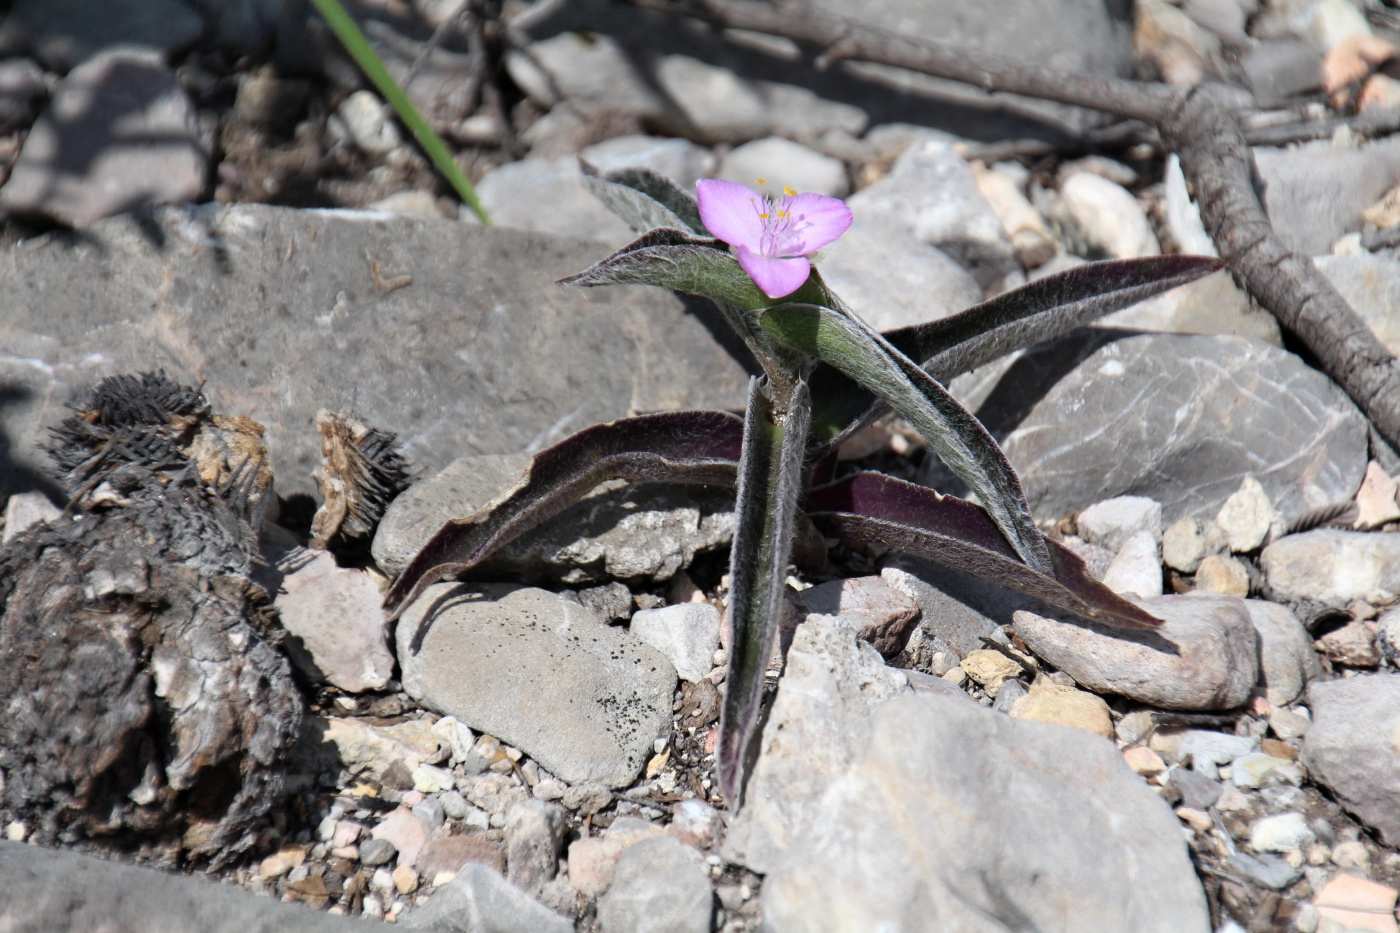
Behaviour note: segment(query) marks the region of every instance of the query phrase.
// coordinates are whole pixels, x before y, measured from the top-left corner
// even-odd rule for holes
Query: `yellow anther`
[[[765,220],[769,219],[771,215],[766,212],[760,212],[758,216],[762,219]]]
[[[795,197],[798,193],[795,189],[790,186],[785,185],[782,189],[785,196],[790,197]]]
[[[768,184],[768,180],[763,177],[759,177],[755,179],[755,184],[762,186]]]

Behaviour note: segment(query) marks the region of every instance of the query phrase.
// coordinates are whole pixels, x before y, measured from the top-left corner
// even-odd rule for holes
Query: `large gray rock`
[[[0,905],[0,928],[8,930],[61,931],[100,930],[104,933],[183,933],[192,929],[213,933],[249,933],[253,931],[294,930],[310,933],[350,933],[383,929],[381,924],[338,917],[299,905],[288,904],[211,880],[131,866],[70,852],[0,840],[0,878],[4,879],[7,893]]]
[[[426,904],[408,912],[396,924],[407,929],[423,929],[435,933],[571,933],[575,926],[570,920],[545,907],[491,868],[480,863],[467,863],[446,886],[435,889]]]
[[[1020,477],[1037,518],[1054,519],[1112,495],[1145,494],[1161,502],[1166,525],[1183,516],[1213,516],[1247,474],[1256,476],[1286,524],[1311,509],[1347,499],[1358,489],[1367,461],[1366,422],[1349,399],[1331,381],[1288,352],[1251,340],[1095,329],[999,361],[953,380],[952,390],[997,436]],[[930,484],[952,491],[931,457]]]
[[[96,225],[80,237],[53,235],[26,242],[23,262],[0,267],[0,382],[8,386],[0,421],[16,469],[43,472],[36,448],[78,387],[111,373],[165,367],[176,379],[204,383],[217,409],[253,417],[264,425],[280,492],[309,492],[322,454],[312,419],[319,408],[354,408],[364,421],[397,432],[414,466],[430,474],[463,454],[535,451],[595,422],[639,410],[741,407],[746,376],[706,326],[724,326],[663,291],[648,289],[563,289],[552,282],[601,258],[610,247],[507,230],[365,213],[241,206],[159,211],[151,218],[119,218]]]
[[[1255,161],[1263,182],[1264,203],[1275,232],[1287,248],[1298,253],[1315,256],[1329,253],[1334,242],[1344,234],[1362,229],[1361,213],[1400,181],[1400,139],[1387,139],[1354,147],[1318,141],[1282,149],[1256,148]]]
[[[618,860],[611,885],[598,901],[598,919],[603,933],[710,933],[714,897],[708,871],[701,853],[672,837],[664,836],[641,841],[625,849]]]
[[[846,679],[869,649],[857,646],[853,629],[831,618],[811,617],[799,630],[763,737],[764,751],[748,788],[747,804],[732,827],[724,854],[767,874],[761,897],[765,925],[776,932],[838,928],[971,930],[1074,929],[1208,930],[1206,903],[1171,812],[1124,764],[1111,742],[1072,729],[1009,719],[961,699],[886,688],[861,696],[859,681]],[[815,706],[821,686],[839,687],[843,698]]]
[[[1374,605],[1384,605],[1394,601],[1400,593],[1400,534],[1359,532],[1340,529],[1321,529],[1282,538],[1266,547],[1259,559],[1270,589],[1276,597],[1288,600],[1308,600],[1340,608],[1355,600],[1363,600]]]
[[[405,692],[423,704],[518,747],[566,783],[597,782],[618,788],[634,779],[652,751],[652,743],[669,732],[676,672],[663,655],[624,632],[604,625],[586,608],[540,589],[492,586],[477,590],[442,583],[429,588],[397,622],[398,653]]]
[[[1302,744],[1301,759],[1313,780],[1325,787],[1347,808],[1378,833],[1387,846],[1400,845],[1400,727],[1400,675],[1386,673],[1315,683],[1309,688],[1308,699],[1314,718]]]
[[[546,524],[506,546],[483,567],[482,574],[547,579],[575,584],[604,579],[632,579],[664,581],[689,564],[697,553],[728,544],[733,528],[733,492],[722,490],[668,487],[655,484],[616,488],[608,483]],[[468,517],[520,483],[531,458],[521,455],[462,457],[434,476],[414,485],[391,504],[376,532],[371,551],[381,570],[396,576],[438,528],[451,519]]]
[[[111,0],[96,8],[87,0],[17,0],[9,11],[5,31],[10,39],[22,37],[26,44],[32,44],[41,60],[52,70],[64,72],[90,59],[103,50],[118,46],[159,55],[174,53],[194,43],[200,36],[203,26],[200,16],[183,3],[172,0]]]
[[[1118,694],[1158,708],[1195,710],[1232,708],[1244,704],[1259,677],[1259,659],[1256,633],[1242,599],[1194,594],[1133,600],[1164,622],[1152,632],[1177,648],[1174,654],[1161,643],[1133,637],[1135,633],[1113,632],[1018,610],[1013,627],[1031,651],[1094,691]]]
[[[42,215],[79,228],[103,218],[141,205],[183,202],[197,198],[204,188],[210,152],[207,141],[197,123],[195,109],[170,69],[149,55],[119,48],[91,59],[69,73],[27,137],[8,180],[0,190],[0,208],[10,212]]]

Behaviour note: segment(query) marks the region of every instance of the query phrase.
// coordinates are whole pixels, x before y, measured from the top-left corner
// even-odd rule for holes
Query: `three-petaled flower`
[[[841,236],[852,224],[852,213],[844,202],[836,198],[814,193],[798,193],[786,187],[781,198],[766,196],[737,183],[716,179],[702,179],[697,182],[697,198],[700,217],[711,234],[735,249],[739,264],[764,294],[775,300],[794,293],[808,278],[812,266],[808,257]]]

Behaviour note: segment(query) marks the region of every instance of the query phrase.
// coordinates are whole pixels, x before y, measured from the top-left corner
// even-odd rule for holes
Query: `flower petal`
[[[801,255],[809,255],[839,238],[851,225],[853,218],[850,208],[840,199],[814,193],[802,193],[788,199],[785,206],[792,218],[794,226],[800,233],[802,244]]]
[[[712,235],[733,246],[743,246],[758,252],[764,221],[759,215],[763,204],[761,196],[741,184],[718,179],[700,179],[696,185],[698,208],[703,223]]]
[[[801,287],[810,274],[811,264],[805,257],[773,258],[762,255],[741,244],[737,249],[738,263],[764,294],[771,298],[781,298],[791,294]]]

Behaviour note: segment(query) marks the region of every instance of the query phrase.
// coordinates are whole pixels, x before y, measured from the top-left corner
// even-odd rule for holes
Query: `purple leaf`
[[[588,428],[537,454],[517,487],[471,516],[454,519],[444,524],[410,562],[386,595],[385,605],[396,619],[431,583],[466,572],[486,560],[496,550],[580,500],[600,483],[611,479],[733,485],[744,427],[738,417],[724,412],[686,411],[628,418]]]
[[[1122,629],[1153,630],[1161,621],[1116,594],[1091,577],[1080,558],[1048,538],[1052,573],[1040,573],[1022,562],[983,509],[967,501],[939,494],[934,490],[876,473],[860,473],[809,493],[803,509],[823,532],[856,546],[915,555],[1027,595],[1101,625]]]

